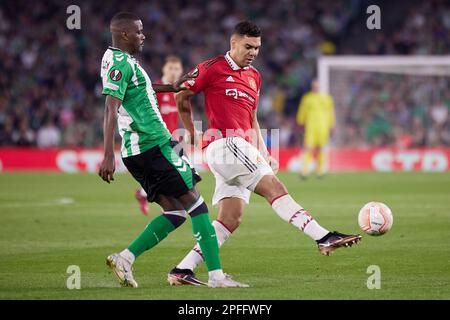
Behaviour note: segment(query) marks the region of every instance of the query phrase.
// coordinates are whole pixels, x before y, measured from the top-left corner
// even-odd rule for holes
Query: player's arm
[[[190,99],[196,94],[192,90],[187,89],[182,91],[181,91],[175,95],[176,102],[180,117],[184,127],[188,131],[191,141],[189,142],[193,145],[195,137],[195,129],[193,119],[192,107]]]
[[[114,180],[113,176],[115,169],[114,142],[114,134],[117,123],[118,111],[119,107],[121,106],[125,96],[129,81],[132,75],[132,71],[130,66],[126,59],[119,59],[114,55],[111,60],[102,61],[102,72],[101,72],[103,87],[102,94],[106,96],[105,105],[103,130],[104,138],[104,158],[100,166],[98,174],[105,181],[109,183]]]
[[[252,126],[256,136],[256,141],[258,150],[259,150],[262,155],[272,168],[275,173],[279,170],[278,169],[279,165],[277,160],[272,157],[269,153],[263,137],[261,133],[260,126],[257,117],[257,112],[256,108],[253,112],[253,122]]]
[[[114,179],[113,175],[115,171],[114,139],[115,130],[117,121],[117,115],[118,109],[123,102],[119,99],[111,95],[107,95],[105,101],[104,122],[103,126],[104,140],[104,158],[100,166],[98,174],[105,181],[109,183]]]
[[[153,84],[152,86],[154,90],[156,93],[165,92],[177,92],[185,90],[187,90],[187,87],[183,86],[183,82],[189,81],[197,77],[198,74],[197,74],[190,72],[183,75],[176,81],[172,84]]]
[[[195,129],[193,118],[191,100],[190,102],[191,97],[204,90],[211,82],[211,78],[208,71],[204,68],[202,64],[198,64],[194,70],[187,74],[192,80],[185,83],[186,89],[181,91],[175,95],[175,98],[180,117],[183,124],[189,135],[189,139],[191,144],[195,144],[197,137],[197,133]]]

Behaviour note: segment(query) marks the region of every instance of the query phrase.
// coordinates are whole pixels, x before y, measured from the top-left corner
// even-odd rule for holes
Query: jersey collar
[[[235,71],[243,69],[246,70],[250,68],[248,66],[243,68],[242,68],[231,58],[229,50],[224,56],[227,62],[232,69],[233,70]]]
[[[108,48],[114,51],[119,51],[124,52],[120,49],[112,46],[109,46]]]
[[[124,53],[133,59],[136,59],[133,56],[126,52],[118,48],[111,46],[110,46],[107,48],[113,51],[118,51]]]

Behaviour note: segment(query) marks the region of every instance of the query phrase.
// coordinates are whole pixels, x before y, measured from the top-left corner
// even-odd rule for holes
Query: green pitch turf
[[[393,230],[381,237],[364,236],[359,246],[337,250],[331,257],[321,256],[311,240],[280,219],[262,199],[254,195],[245,212],[242,225],[221,250],[224,269],[236,279],[251,284],[250,289],[215,289],[192,287],[170,287],[166,281],[166,274],[194,244],[190,221],[174,232],[161,244],[138,259],[135,265],[135,277],[140,285],[139,289],[120,288],[115,277],[105,266],[105,256],[126,247],[150,220],[139,212],[133,195],[137,185],[128,174],[116,175],[116,180],[109,186],[94,175],[42,174],[0,174],[0,299],[450,299],[450,174],[395,173],[388,174],[364,173],[332,174],[322,180],[312,179],[302,181],[294,174],[279,174],[291,193],[323,226],[345,232],[358,232],[357,215],[359,209],[364,203],[375,200],[384,202],[390,206],[394,215]],[[69,276],[66,272],[69,265],[78,265],[81,271],[81,290],[67,290],[66,283]],[[367,268],[375,264],[381,269],[381,289],[369,290],[366,285],[368,277]],[[214,190],[213,177],[203,173],[204,181],[200,183],[200,189],[209,205]],[[159,208],[151,205],[151,218],[159,213]],[[197,270],[200,277],[206,280],[206,268]],[[211,208],[213,218],[218,210]]]

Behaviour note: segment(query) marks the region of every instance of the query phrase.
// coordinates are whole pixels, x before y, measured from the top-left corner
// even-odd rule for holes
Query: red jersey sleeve
[[[258,107],[258,106],[260,98],[260,93],[262,82],[260,73],[257,70],[257,95],[255,105],[255,111]]]
[[[195,93],[198,93],[204,90],[210,82],[210,73],[208,68],[205,68],[205,63],[207,62],[203,62],[199,64],[198,64],[194,70],[193,69],[192,73],[198,72],[198,76],[194,79],[186,82],[185,86]]]

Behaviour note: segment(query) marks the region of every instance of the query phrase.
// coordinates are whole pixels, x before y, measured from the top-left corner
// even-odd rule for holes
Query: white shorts
[[[253,191],[260,180],[266,175],[274,175],[273,170],[257,149],[244,139],[240,137],[227,137],[212,142],[206,149],[206,160],[215,177],[216,183],[212,204],[217,205],[220,200],[226,198],[233,197],[242,198],[248,205],[251,191]]]

